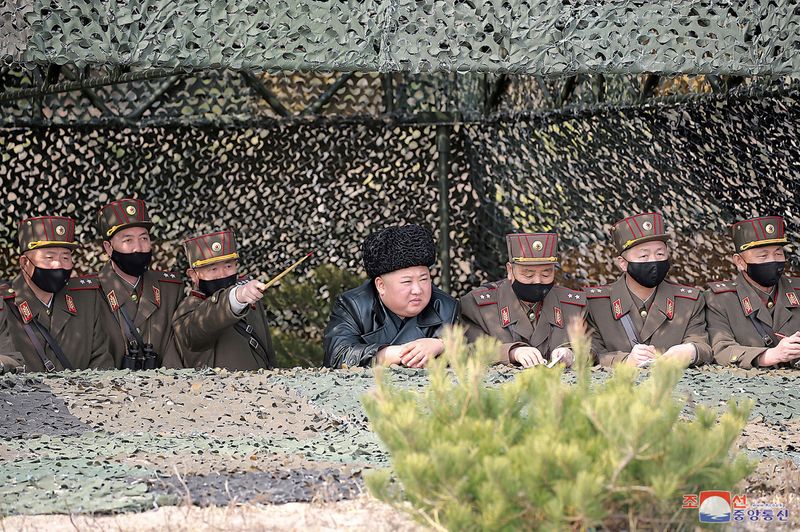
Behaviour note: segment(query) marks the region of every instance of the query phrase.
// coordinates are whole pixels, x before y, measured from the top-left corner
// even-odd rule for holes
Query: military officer
[[[113,368],[113,360],[108,349],[108,340],[101,324],[102,302],[96,277],[71,278],[73,263],[72,251],[79,246],[74,240],[75,223],[73,219],[59,216],[43,216],[22,220],[19,226],[20,263],[21,272],[6,293],[14,298],[5,300],[12,314],[7,318],[13,344],[22,355],[27,371],[53,371],[65,369]]]
[[[700,289],[669,282],[665,280],[670,266],[668,240],[661,213],[643,213],[626,218],[616,223],[611,230],[618,255],[615,260],[623,274],[612,285],[585,288],[588,305],[588,323],[593,330],[592,344],[601,364],[607,366],[621,362],[642,366],[647,365],[657,356],[674,357],[688,366],[711,362],[712,356],[706,328],[704,304]]]
[[[472,342],[482,335],[492,336],[501,342],[497,355],[498,361],[508,364],[516,364],[526,367],[542,364],[549,360],[560,360],[568,366],[572,364],[573,358],[566,326],[575,320],[583,321],[585,317],[585,298],[583,292],[555,285],[555,266],[558,260],[558,235],[554,233],[521,233],[506,235],[506,241],[509,259],[506,265],[507,278],[486,285],[474,290],[461,299],[461,318],[468,340]]]
[[[179,355],[179,360],[164,363],[171,367],[219,367],[234,370],[251,370],[276,367],[276,361],[262,299],[266,286],[258,280],[239,280],[237,243],[233,231],[226,230],[189,238],[183,244],[190,266],[187,272],[195,289],[179,305],[173,320]]]
[[[105,302],[102,313],[103,325],[109,337],[111,352],[117,368],[138,369],[151,369],[161,366],[164,357],[177,358],[172,322],[174,312],[184,295],[184,287],[181,275],[173,272],[149,270],[152,254],[150,230],[153,225],[143,201],[136,199],[121,199],[103,206],[97,213],[97,226],[101,236],[104,250],[110,259],[99,272],[98,279]]]
[[[800,357],[800,278],[784,275],[785,257],[783,246],[788,243],[783,218],[779,216],[767,216],[741,221],[730,226],[734,248],[732,260],[739,272],[734,280],[712,282],[706,295],[708,328],[716,362],[725,365],[735,365],[743,368],[768,367],[796,364]]]
[[[444,346],[441,336],[446,325],[455,323],[459,318],[458,301],[432,284],[430,270],[436,259],[436,248],[431,233],[420,225],[386,227],[369,235],[362,245],[364,267],[369,278],[365,283],[340,295],[334,304],[329,322],[324,333],[324,365],[333,368],[367,366],[374,364],[400,364],[409,367],[424,367],[428,362],[442,353]]]
[[[9,292],[10,287],[5,283],[0,286],[0,374],[8,372],[17,371],[24,366],[24,362],[20,353],[15,350],[12,343],[7,320],[10,312],[7,308],[6,300],[13,300],[13,296]]]

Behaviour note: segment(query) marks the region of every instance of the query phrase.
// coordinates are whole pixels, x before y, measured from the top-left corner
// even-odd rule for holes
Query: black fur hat
[[[436,260],[436,248],[431,233],[424,227],[414,224],[388,227],[370,234],[365,240],[362,247],[364,265],[367,275],[372,279],[387,273],[401,269],[416,266],[432,266]]]

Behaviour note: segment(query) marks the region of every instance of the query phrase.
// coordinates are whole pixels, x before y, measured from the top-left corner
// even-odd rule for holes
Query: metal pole
[[[449,191],[448,182],[450,147],[450,139],[451,125],[438,125],[436,132],[438,159],[439,192],[440,200],[439,208],[440,214],[440,232],[439,237],[441,272],[441,288],[446,292],[450,293],[450,263],[449,222]]]

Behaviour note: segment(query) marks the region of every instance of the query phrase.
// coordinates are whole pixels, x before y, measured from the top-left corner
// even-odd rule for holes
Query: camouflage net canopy
[[[219,371],[157,370],[145,373],[122,371],[92,371],[0,376],[0,515],[56,513],[111,513],[140,511],[171,504],[283,503],[293,501],[333,501],[352,498],[363,490],[362,470],[389,466],[389,455],[370,428],[359,398],[375,386],[372,370],[359,369],[340,371],[298,369],[251,373]],[[691,398],[683,413],[692,417],[695,404],[723,407],[735,390],[737,399],[753,398],[756,406],[739,445],[762,464],[743,489],[752,501],[786,502],[800,489],[800,452],[796,443],[800,437],[798,375],[780,371],[705,369],[687,371],[678,387],[679,395]],[[404,388],[418,391],[428,383],[425,370],[392,369],[392,382]],[[487,385],[498,385],[513,379],[520,369],[492,368],[487,377]],[[799,506],[789,511],[795,526],[800,525]],[[599,369],[593,377],[602,381],[609,373]],[[563,379],[574,382],[574,374],[565,373]]]
[[[32,64],[117,65],[150,68],[154,67],[368,71],[446,71],[520,72],[556,75],[591,72],[637,73],[642,72],[745,74],[787,73],[798,70],[800,35],[796,0],[694,1],[690,2],[626,0],[570,3],[559,0],[484,2],[452,0],[362,0],[343,2],[334,0],[261,2],[256,0],[202,3],[185,0],[104,1],[76,0],[61,2],[12,0],[0,2],[0,57],[7,62]]]

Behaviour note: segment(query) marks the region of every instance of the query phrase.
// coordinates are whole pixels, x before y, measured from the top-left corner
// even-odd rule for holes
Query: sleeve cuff
[[[229,295],[228,297],[231,309],[235,315],[240,316],[244,314],[246,309],[248,305],[245,303],[240,303],[236,297],[236,287],[235,287],[229,291]]]

